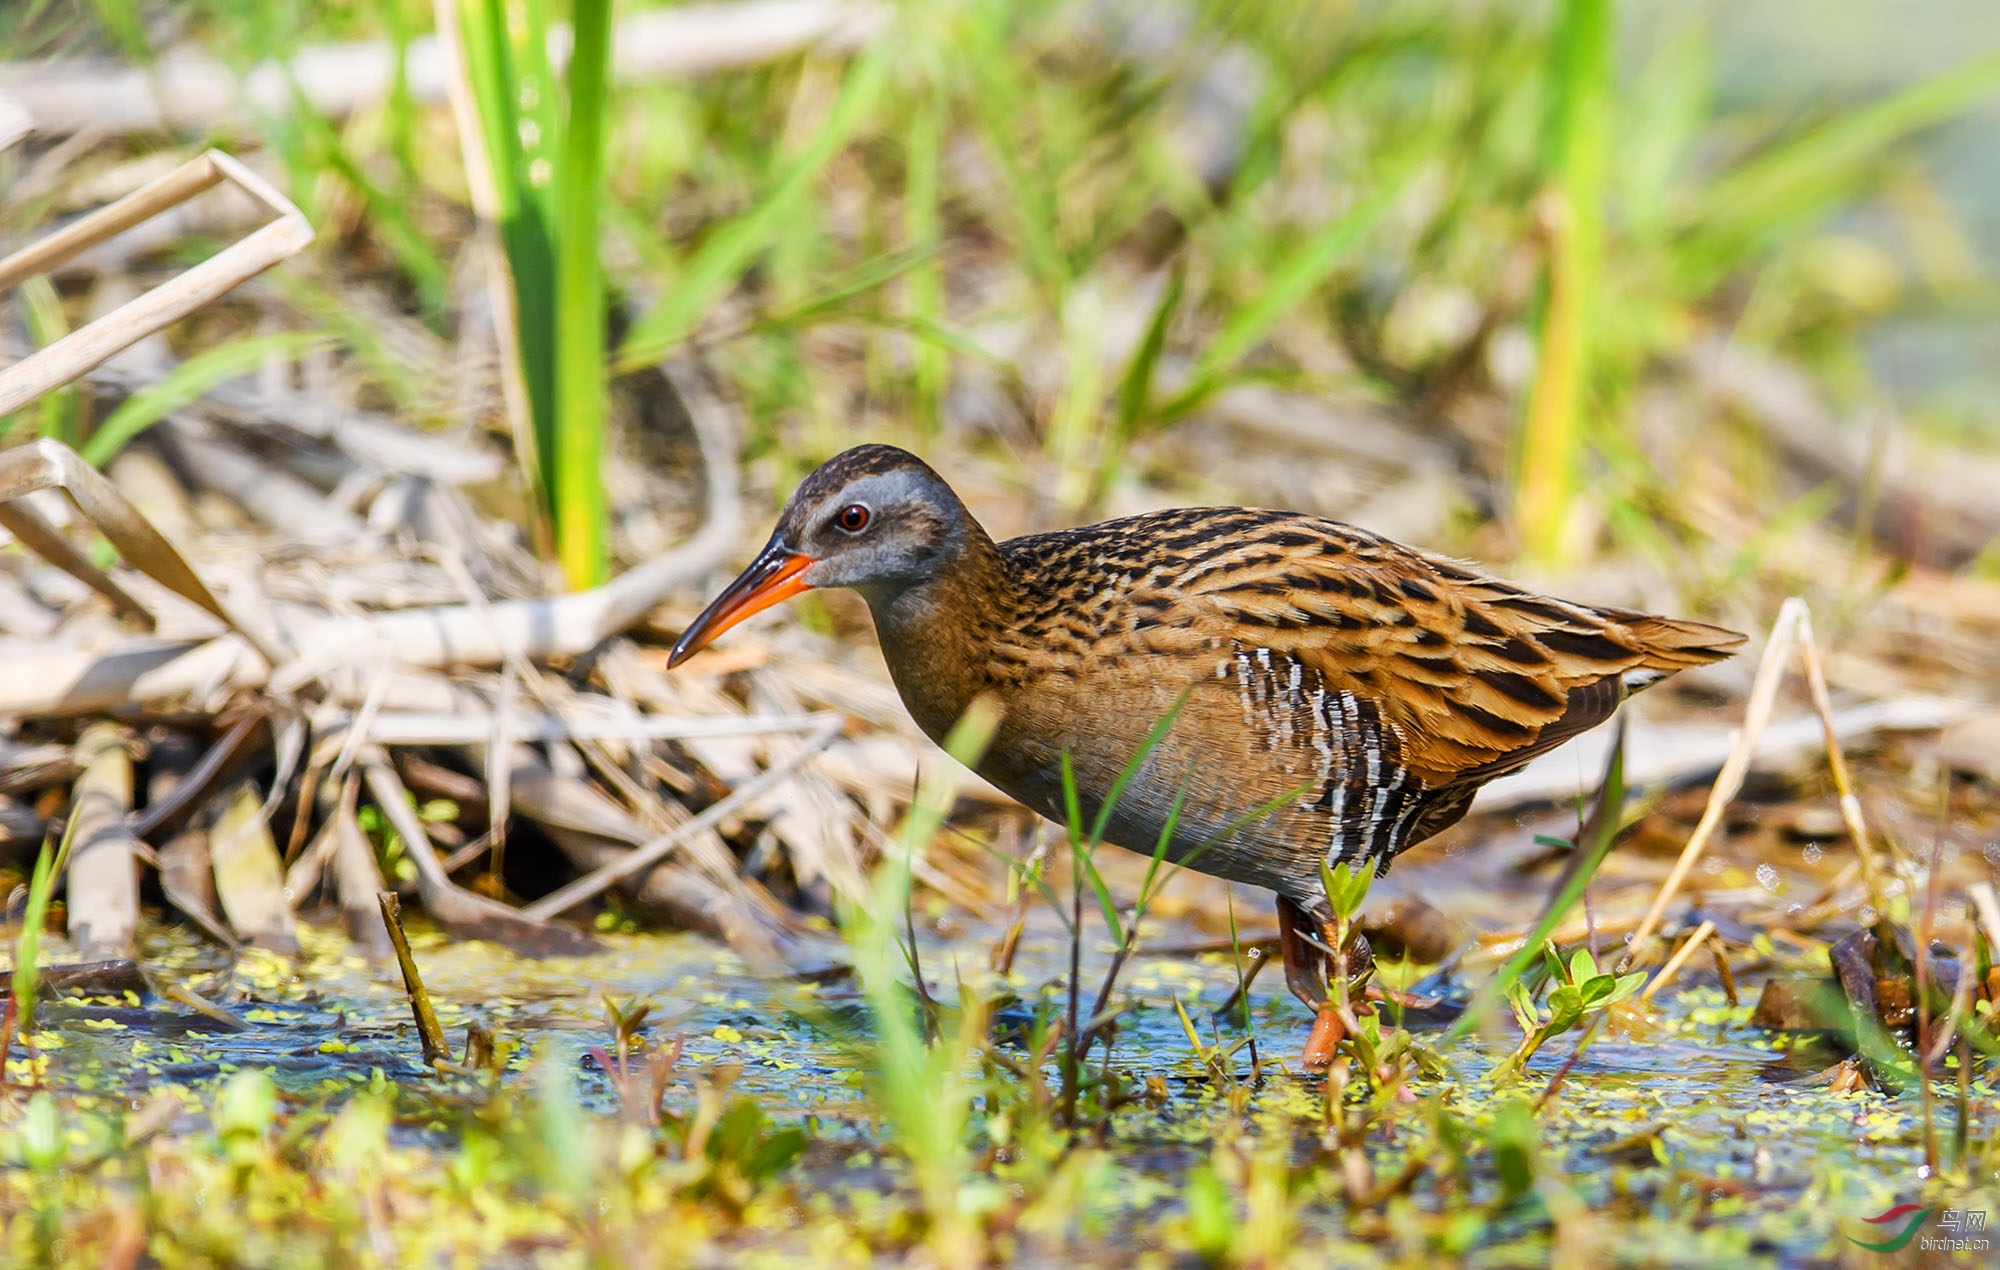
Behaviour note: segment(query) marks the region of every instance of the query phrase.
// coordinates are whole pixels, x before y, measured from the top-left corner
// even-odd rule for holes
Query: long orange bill
[[[690,625],[671,651],[668,667],[674,668],[733,626],[756,613],[810,589],[800,576],[816,559],[784,547],[774,535],[759,556]]]

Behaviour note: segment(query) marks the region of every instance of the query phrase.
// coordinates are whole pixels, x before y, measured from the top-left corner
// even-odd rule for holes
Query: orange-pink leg
[[[1323,1071],[1330,1065],[1336,1047],[1344,1035],[1344,1027],[1338,1014],[1329,1003],[1326,990],[1329,958],[1323,947],[1304,932],[1322,933],[1319,922],[1301,906],[1288,898],[1279,897],[1278,904],[1281,949],[1288,986],[1296,997],[1316,1011],[1315,1020],[1304,1051],[1303,1065],[1307,1071]]]

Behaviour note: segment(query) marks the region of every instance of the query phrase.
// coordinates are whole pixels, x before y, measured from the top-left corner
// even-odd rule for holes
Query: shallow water
[[[1541,1125],[1544,1149],[1579,1199],[1620,1209],[1622,1258],[1684,1260],[1707,1239],[1728,1235],[1716,1254],[1750,1251],[1803,1262],[1824,1254],[1841,1218],[1867,1217],[1916,1192],[1923,1155],[1916,1096],[1829,1093],[1825,1087],[1784,1082],[1778,1043],[1709,988],[1663,999],[1658,1030],[1644,1036],[1603,1035],[1574,1065]],[[650,1038],[684,1038],[685,1051],[671,1099],[684,1096],[703,1068],[740,1067],[733,1089],[754,1095],[777,1120],[806,1125],[814,1145],[795,1175],[806,1191],[894,1187],[896,1170],[883,1171],[854,1046],[864,1014],[851,987],[764,978],[709,940],[683,934],[607,934],[602,954],[533,961],[417,928],[412,943],[441,1020],[455,1046],[472,1022],[524,1045],[514,1064],[554,1063],[588,1111],[612,1113],[616,1094],[589,1052],[610,1042],[601,999],[651,1002]],[[79,1106],[137,1103],[164,1084],[207,1090],[240,1068],[263,1067],[300,1105],[339,1106],[343,1088],[385,1078],[404,1087],[429,1083],[397,972],[355,958],[338,934],[308,929],[299,963],[252,951],[235,964],[178,926],[148,931],[142,959],[157,983],[178,982],[227,1007],[247,1026],[236,1032],[163,1000],[47,1008],[39,1040],[51,1053],[46,1085]],[[1121,1109],[1110,1123],[1118,1184],[1095,1191],[1087,1223],[1108,1250],[1146,1233],[1178,1196],[1188,1168],[1207,1158],[1228,1103],[1220,1082],[1195,1058],[1171,1002],[1177,998],[1201,1026],[1236,985],[1236,969],[1224,955],[1141,957],[1129,966],[1122,985],[1131,1006],[1118,1031],[1113,1065],[1139,1082],[1158,1076],[1165,1097]],[[1251,1016],[1264,1066],[1241,1108],[1249,1128],[1290,1141],[1293,1161],[1314,1159],[1324,1082],[1289,1071],[1308,1020],[1270,973],[1253,991]],[[1011,984],[1028,999],[1064,981],[1067,945],[1053,916],[1034,915]],[[1511,1025],[1452,1047],[1465,1115],[1476,1121],[1488,1104],[1484,1071],[1514,1043]],[[949,999],[954,962],[970,977],[984,962],[991,931],[961,927],[952,941],[924,939],[922,956],[934,992]],[[1348,1220],[1338,1201],[1305,1196],[1297,1212],[1303,1236],[1343,1240]],[[1417,1134],[1391,1130],[1367,1146],[1375,1177],[1393,1176]],[[1538,1092],[1572,1052],[1574,1035],[1555,1039],[1531,1063],[1521,1090]],[[1155,947],[1200,938],[1192,929],[1148,927]],[[1088,949],[1082,982],[1095,988],[1109,949]],[[448,1149],[449,1128],[400,1130]],[[1240,1015],[1217,1025],[1224,1040],[1240,1035]],[[1950,1106],[1939,1108],[1938,1136],[1950,1141]],[[1237,1052],[1237,1079],[1251,1079],[1248,1052]],[[1493,1178],[1474,1178],[1474,1198],[1493,1193]],[[1442,1027],[1413,1028],[1435,1043]],[[200,1128],[199,1112],[176,1128]]]

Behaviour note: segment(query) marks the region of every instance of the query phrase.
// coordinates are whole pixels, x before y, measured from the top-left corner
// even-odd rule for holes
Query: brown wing
[[[1197,607],[1209,607],[1227,622],[1231,640],[1295,657],[1321,674],[1328,685],[1373,701],[1402,736],[1404,760],[1428,789],[1481,782],[1607,719],[1625,695],[1679,670],[1721,659],[1744,638],[1720,628],[1620,609],[1594,608],[1532,594],[1453,562],[1329,521],[1301,516],[1270,522],[1167,583]]]

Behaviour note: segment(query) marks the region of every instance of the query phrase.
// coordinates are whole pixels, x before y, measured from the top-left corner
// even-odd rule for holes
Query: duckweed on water
[[[308,930],[303,964],[249,952],[233,968],[174,929],[150,938],[147,961],[230,1006],[240,1031],[164,1003],[108,999],[50,1005],[10,1066],[0,1191],[8,1263],[209,1265],[448,1264],[862,1263],[902,1258],[934,1229],[901,1152],[884,1135],[866,1078],[869,1041],[841,987],[765,982],[696,937],[618,937],[611,952],[584,962],[530,962],[412,932],[438,1011],[455,1040],[475,1023],[501,1039],[483,1065],[425,1071],[395,976],[348,956],[340,940]],[[1914,1098],[1774,1081],[1777,1044],[1713,989],[1693,989],[1656,1008],[1650,1027],[1608,1030],[1585,1051],[1539,1116],[1531,1106],[1568,1055],[1561,1043],[1530,1059],[1518,1083],[1484,1079],[1513,1048],[1509,1037],[1475,1038],[1453,1056],[1458,1070],[1371,1095],[1357,1076],[1330,1112],[1324,1082],[1240,1053],[1219,1077],[1190,1053],[1173,1000],[1202,1020],[1235,984],[1226,958],[1143,962],[1107,1069],[1122,1077],[1122,1102],[1075,1133],[1060,1129],[1021,1079],[990,1063],[975,1084],[968,1167],[955,1192],[977,1256],[1017,1256],[1108,1264],[1410,1264],[1475,1252],[1482,1263],[1647,1264],[1834,1257],[1866,1218],[1902,1201],[1995,1209],[1990,1119],[1971,1126],[1979,1177],[1921,1178],[1923,1128]],[[1258,994],[1250,1022],[1270,1040],[1299,1030],[1291,1003]],[[619,1045],[599,995],[652,1007]],[[1972,1082],[1975,1115],[1992,1116],[1991,1074]],[[1936,1133],[1952,1135],[1948,1098]]]

